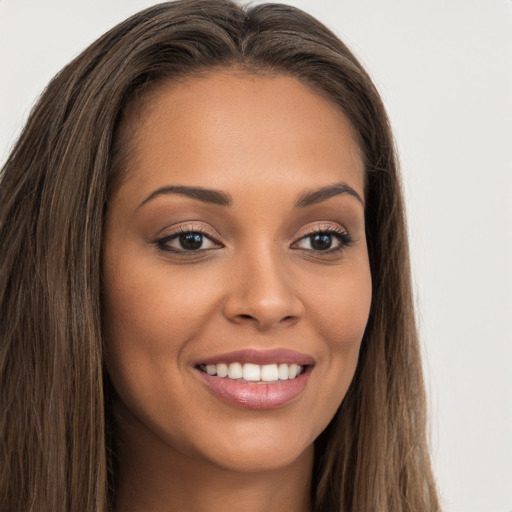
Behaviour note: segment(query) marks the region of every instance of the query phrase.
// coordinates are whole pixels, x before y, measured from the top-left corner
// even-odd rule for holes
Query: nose
[[[224,314],[232,323],[253,325],[256,329],[262,331],[281,326],[295,325],[304,316],[304,305],[296,293],[297,282],[293,283],[289,268],[279,255],[264,250],[248,254],[240,255],[237,260],[230,269],[228,293],[224,303]]]

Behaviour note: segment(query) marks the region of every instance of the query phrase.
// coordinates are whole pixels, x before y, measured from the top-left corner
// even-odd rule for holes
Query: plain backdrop
[[[382,95],[393,124],[402,162],[408,209],[414,275],[431,413],[432,453],[442,499],[447,512],[512,512],[512,87],[512,0],[292,0],[285,2],[307,10],[332,28],[353,50],[368,69]],[[136,11],[154,4],[148,0],[0,0],[0,161],[2,165],[37,96],[55,72],[110,27]]]

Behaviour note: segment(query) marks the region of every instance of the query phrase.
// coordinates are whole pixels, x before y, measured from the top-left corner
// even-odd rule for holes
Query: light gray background
[[[292,0],[287,2],[309,11],[335,30],[365,64],[380,90],[393,123],[401,156],[408,206],[415,282],[431,408],[432,452],[442,498],[447,512],[512,512],[512,92],[512,0]],[[34,101],[50,78],[67,62],[111,26],[140,9],[155,3],[148,0],[0,0],[0,163],[4,162],[10,147],[19,132]]]

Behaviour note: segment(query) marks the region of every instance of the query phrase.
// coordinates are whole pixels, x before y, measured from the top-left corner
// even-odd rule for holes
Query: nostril
[[[258,321],[257,317],[253,315],[247,314],[239,314],[238,317],[239,320],[247,320]],[[287,315],[280,320],[280,323],[289,323],[294,322],[297,318],[296,316],[292,315]]]

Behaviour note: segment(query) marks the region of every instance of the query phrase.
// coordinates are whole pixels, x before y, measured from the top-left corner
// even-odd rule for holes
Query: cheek
[[[185,362],[196,341],[207,327],[208,321],[216,307],[216,297],[212,290],[218,288],[212,280],[218,279],[217,274],[209,272],[209,285],[205,286],[205,271],[187,272],[185,267],[172,267],[163,260],[152,261],[132,247],[123,247],[122,251],[105,250],[104,269],[104,296],[103,300],[106,368],[118,393],[126,405],[140,416],[146,415],[141,409],[156,410],[166,403],[176,411],[175,396],[186,396],[182,379]],[[163,384],[170,382],[175,393],[165,392]]]
[[[319,363],[325,380],[318,396],[318,403],[324,407],[320,415],[323,430],[330,421],[343,400],[353,378],[357,366],[361,342],[366,328],[371,304],[372,292],[371,276],[368,265],[362,264],[353,266],[350,273],[346,267],[337,280],[333,278],[325,289],[325,293],[316,295],[316,307],[310,311],[315,315],[313,323],[318,334],[323,341],[326,349],[322,359]]]
[[[170,434],[161,426],[180,423],[179,418],[188,411],[182,399],[187,393],[180,366],[183,354],[199,329],[201,319],[198,313],[198,296],[185,286],[170,280],[161,267],[147,264],[141,268],[133,258],[128,260],[118,259],[115,267],[105,265],[104,302],[104,327],[106,350],[106,367],[121,402],[116,407],[119,425],[143,425],[150,430],[166,436]],[[179,428],[174,428],[175,442],[180,442],[184,434]]]
[[[360,258],[339,271],[339,275],[334,275],[328,280],[324,281],[323,293],[317,292],[312,301],[315,305],[311,310],[311,314],[316,315],[313,322],[323,339],[327,341],[332,357],[338,354],[357,354],[367,324],[372,298],[372,282],[367,258]]]
[[[162,261],[150,262],[136,253],[133,257],[116,258],[116,264],[105,264],[104,302],[106,329],[110,342],[114,344],[119,343],[123,339],[132,339],[140,345],[142,351],[168,352],[173,348],[179,351],[184,343],[200,330],[208,317],[214,301],[212,290],[216,288],[204,285],[204,276],[199,272],[186,272],[178,268],[173,271],[169,265]]]

